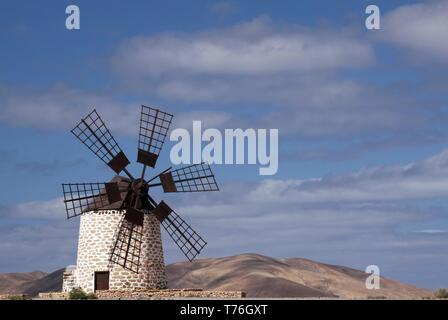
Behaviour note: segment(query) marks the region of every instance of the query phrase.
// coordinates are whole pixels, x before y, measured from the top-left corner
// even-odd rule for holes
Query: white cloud
[[[58,198],[45,201],[34,201],[6,206],[0,207],[0,214],[2,218],[25,219],[35,219],[40,220],[44,219],[57,220],[61,220],[66,219],[64,203],[62,198]]]
[[[0,86],[0,102],[2,105],[2,112],[0,116],[0,122],[15,126],[24,126],[38,128],[63,129],[67,130],[73,128],[79,121],[83,117],[96,108],[113,133],[115,130],[130,134],[136,134],[136,129],[132,124],[137,124],[139,111],[139,104],[135,105],[122,103],[118,103],[112,98],[106,98],[106,94],[100,94],[87,92],[76,88],[71,88],[61,84],[58,84],[51,87],[42,89],[22,87]]]
[[[426,134],[434,128],[433,113],[444,107],[433,103],[431,108],[421,109],[424,102],[408,92],[419,92],[419,87],[372,84],[346,76],[340,72],[348,69],[369,67],[376,61],[372,45],[347,29],[335,28],[330,30],[319,27],[307,28],[295,25],[274,23],[267,16],[226,28],[192,33],[167,33],[135,38],[124,42],[112,60],[114,68],[123,79],[122,84],[126,89],[136,92],[154,95],[175,103],[188,104],[199,103],[211,110],[221,110],[225,107],[243,108],[253,115],[241,120],[239,124],[248,127],[279,128],[281,134],[301,135],[307,137],[344,137],[366,133],[371,137],[379,132],[396,136],[400,133]],[[403,113],[408,114],[404,122]]]
[[[249,22],[243,23],[227,29],[189,34],[163,34],[155,36],[135,38],[125,43],[114,60],[115,67],[124,73],[144,77],[157,77],[167,74],[177,73],[191,75],[224,75],[243,76],[274,75],[280,73],[298,73],[364,66],[370,64],[373,60],[373,54],[369,45],[341,32],[329,32],[312,30],[294,26],[276,29],[268,17],[260,17]]]
[[[105,93],[93,93],[59,84],[51,87],[47,87],[42,89],[21,87],[0,86],[0,102],[2,106],[2,112],[0,116],[0,123],[4,123],[12,126],[37,128],[42,129],[60,129],[67,130],[71,129],[85,116],[95,108],[113,135],[119,133],[137,137],[138,133],[138,125],[141,104],[162,109],[175,115],[172,127],[177,126],[186,128],[190,127],[193,120],[201,120],[206,127],[219,127],[234,120],[231,114],[217,111],[185,110],[178,112],[168,107],[151,105],[142,101],[138,101],[126,103],[120,103],[118,98],[112,94],[108,98]]]
[[[252,81],[244,77],[233,81],[219,80],[209,81],[194,80],[183,83],[176,80],[170,84],[161,82],[160,88],[166,86],[166,95],[172,97],[183,97],[187,100],[213,101],[217,99],[216,105],[200,106],[196,109],[174,102],[158,107],[175,115],[172,127],[189,128],[193,120],[202,120],[204,127],[231,128],[279,128],[281,134],[297,134],[305,136],[320,137],[325,136],[338,137],[381,130],[387,132],[407,131],[411,129],[415,133],[433,126],[435,122],[421,113],[417,113],[418,106],[404,95],[394,96],[390,92],[368,87],[355,82],[333,78],[324,80],[311,76],[291,81],[281,75]],[[0,122],[17,127],[70,130],[95,107],[114,136],[120,133],[137,137],[140,104],[151,105],[144,101],[122,102],[119,95],[84,91],[62,85],[38,89],[22,87],[0,86],[0,102],[2,106]],[[239,115],[233,110],[222,111],[224,101],[239,101],[248,104],[248,114]],[[404,107],[408,115],[406,122],[402,117]],[[266,102],[275,104],[275,109],[266,105]],[[251,101],[261,105],[255,107]]]
[[[386,14],[383,20],[382,29],[384,29],[382,36],[385,40],[402,47],[415,56],[421,59],[432,61],[435,59],[442,62],[446,62],[446,57],[448,54],[448,43],[447,39],[448,29],[448,2],[444,0],[434,0],[423,3],[401,6],[394,10]]]
[[[447,232],[445,230],[437,229],[425,229],[423,230],[422,230],[417,231],[421,233],[432,234],[442,234]]]
[[[317,203],[347,201],[378,201],[408,199],[435,198],[448,196],[448,150],[434,156],[406,166],[382,167],[362,170],[351,174],[304,180],[266,180],[251,193],[250,198],[254,201],[268,201],[301,203],[312,202]]]
[[[419,91],[419,87],[402,87],[371,85],[342,76],[338,71],[353,68],[369,66],[375,59],[372,46],[349,31],[342,29],[305,28],[297,25],[283,25],[272,22],[267,16],[227,28],[191,33],[167,33],[133,39],[124,43],[112,59],[125,88],[130,92],[156,96],[166,99],[166,110],[175,114],[175,123],[183,127],[189,126],[190,119],[202,117],[207,126],[279,128],[282,135],[294,135],[304,137],[327,137],[336,138],[352,136],[363,139],[381,134],[408,137],[410,132],[417,138],[428,135],[437,131],[435,123],[443,121],[443,117],[433,115],[445,107],[431,101],[430,106],[422,109],[426,102],[416,98],[414,93]],[[24,88],[0,87],[0,102],[3,108],[0,121],[7,124],[43,128],[70,128],[93,107],[97,107],[111,131],[136,135],[139,105],[147,101],[123,102],[118,92],[89,92],[60,85],[38,91]],[[244,116],[237,116],[233,110],[222,111],[225,105],[244,109]],[[194,103],[202,103],[197,110],[184,110]],[[407,115],[403,122],[403,113]]]
[[[266,113],[262,106],[270,105],[277,109],[287,107],[299,114],[311,115],[316,114],[324,118],[329,114],[334,119],[334,112],[342,117],[351,114],[364,114],[363,110],[353,110],[353,106],[372,97],[367,88],[357,83],[336,76],[337,71],[369,66],[375,61],[373,49],[368,43],[360,39],[353,33],[344,29],[307,28],[300,26],[274,23],[267,17],[260,17],[251,21],[238,24],[227,28],[191,33],[166,33],[131,39],[124,42],[112,60],[114,69],[123,80],[122,85],[130,91],[153,94],[172,101],[212,103],[208,108],[219,108],[223,105],[259,104],[260,113]],[[384,111],[380,123],[389,123],[394,118],[381,106],[375,106],[376,110]],[[312,126],[302,126],[289,120],[290,127],[309,132]],[[314,131],[324,127],[331,129],[332,124],[318,123],[313,125]],[[253,124],[258,119],[250,119]]]

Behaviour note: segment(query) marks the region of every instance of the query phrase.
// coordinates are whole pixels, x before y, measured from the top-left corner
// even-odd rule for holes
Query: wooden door
[[[109,272],[95,272],[95,291],[98,290],[109,290]]]

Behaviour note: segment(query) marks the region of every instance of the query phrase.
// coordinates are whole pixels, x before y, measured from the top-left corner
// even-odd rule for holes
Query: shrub
[[[8,299],[11,300],[30,300],[30,298],[28,296],[24,295],[12,295],[14,296],[9,296]]]
[[[69,294],[69,299],[72,300],[86,300],[97,299],[96,295],[92,293],[90,294],[85,293],[82,289],[72,289]]]
[[[434,293],[434,297],[440,299],[448,299],[448,290],[443,288],[441,288],[437,289]]]

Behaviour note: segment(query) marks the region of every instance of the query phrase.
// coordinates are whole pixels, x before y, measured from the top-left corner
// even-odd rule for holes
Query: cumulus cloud
[[[168,111],[176,114],[175,123],[182,127],[189,126],[190,119],[203,118],[207,126],[279,128],[282,135],[294,135],[302,137],[319,137],[344,138],[354,136],[361,139],[383,136],[409,137],[411,133],[415,141],[441,133],[437,125],[446,120],[444,99],[437,101],[425,101],[416,94],[425,88],[415,85],[385,85],[371,84],[341,75],[340,71],[368,67],[376,60],[372,46],[352,32],[343,28],[325,29],[320,27],[306,28],[302,26],[276,23],[266,16],[226,28],[188,33],[165,33],[136,38],[124,42],[112,58],[113,65],[128,92],[157,96],[165,99]],[[114,92],[90,92],[59,85],[42,90],[6,87],[0,87],[0,102],[4,109],[0,117],[0,122],[15,125],[43,128],[70,128],[93,107],[97,107],[112,131],[135,135],[140,104],[146,101],[125,102]],[[199,110],[186,110],[194,103],[200,103]],[[245,114],[236,116],[238,109],[244,109]],[[222,111],[224,106],[235,108]]]
[[[112,65],[117,74],[124,79],[123,86],[130,90],[154,94],[170,100],[207,103],[211,102],[215,105],[255,102],[259,104],[272,103],[276,109],[286,105],[300,109],[309,107],[325,98],[330,99],[355,94],[358,88],[333,75],[339,71],[369,66],[376,61],[373,50],[370,44],[359,39],[355,33],[342,29],[307,28],[296,25],[274,23],[269,17],[263,16],[250,21],[245,22],[226,28],[190,33],[165,33],[131,39],[123,43],[112,59]],[[315,85],[323,89],[317,95]]]
[[[386,14],[383,20],[382,29],[384,28],[383,39],[391,43],[399,46],[406,50],[414,56],[424,60],[446,62],[446,57],[448,54],[448,42],[446,39],[448,32],[448,2],[444,0],[433,0],[422,3],[401,6],[394,10]]]
[[[114,64],[117,69],[125,73],[131,73],[135,76],[151,77],[174,73],[201,75],[214,74],[243,76],[266,75],[274,75],[280,73],[299,73],[332,69],[349,68],[367,65],[373,61],[373,53],[369,45],[343,33],[335,37],[335,32],[317,31],[294,26],[283,29],[276,29],[268,17],[260,17],[249,22],[243,23],[228,29],[203,32],[188,35],[182,34],[163,34],[150,37],[136,38],[126,42],[114,60]]]
[[[139,107],[134,105],[118,103],[114,99],[106,97],[106,94],[91,93],[75,88],[71,88],[61,84],[58,84],[48,88],[33,88],[6,86],[0,86],[0,102],[2,105],[2,112],[0,116],[0,122],[15,126],[24,126],[38,128],[63,129],[71,129],[83,117],[96,107],[100,113],[106,115],[105,120],[109,120],[111,125],[117,130],[128,133],[130,133],[130,127],[135,132],[134,127],[129,125],[133,123],[137,124]]]
[[[421,233],[432,234],[442,234],[447,232],[446,230],[436,229],[425,229],[423,230],[422,230],[417,231]]]
[[[209,110],[222,110],[224,106],[229,108],[229,113],[233,113],[232,108],[244,108],[250,115],[240,120],[240,124],[250,127],[264,127],[279,128],[281,134],[298,135],[308,137],[328,137],[337,138],[363,134],[370,135],[380,133],[397,136],[401,133],[408,137],[410,131],[419,136],[427,135],[436,130],[434,124],[445,118],[433,116],[446,106],[442,102],[427,102],[415,96],[423,88],[409,83],[393,85],[374,84],[347,76],[345,71],[354,69],[368,72],[365,68],[377,63],[372,44],[361,38],[354,32],[344,28],[325,29],[320,27],[306,28],[302,26],[276,23],[266,16],[226,28],[188,33],[165,33],[135,38],[124,42],[112,59],[113,68],[123,79],[123,86],[129,90],[153,94],[174,103],[205,104]],[[422,110],[422,105],[429,106]],[[403,122],[403,114],[407,115]]]
[[[58,220],[62,221],[66,217],[64,213],[65,209],[62,198],[55,199],[44,201],[34,201],[12,205],[4,206],[0,207],[0,215],[2,219],[6,218],[11,219],[20,219],[24,220],[28,219],[49,220]]]
[[[125,103],[120,102],[120,98],[110,93],[85,91],[59,84],[50,87],[42,88],[35,88],[4,86],[0,86],[0,102],[2,109],[0,116],[0,122],[12,126],[46,129],[67,130],[71,129],[85,116],[95,108],[101,116],[107,127],[111,130],[112,134],[119,133],[136,137],[138,133],[138,123],[140,115],[140,108],[142,104],[160,109],[175,114],[173,126],[187,127],[191,125],[192,120],[202,120],[205,126],[212,127],[219,127],[234,120],[232,115],[226,112],[203,110],[180,110],[176,114],[176,108],[148,104],[143,101],[137,101]],[[58,168],[74,166],[78,164],[80,160],[67,162],[53,161],[52,163],[22,162],[17,164],[17,170],[28,171],[38,170],[48,174]],[[6,151],[0,151],[4,156],[10,158]]]
[[[276,201],[302,203],[311,202],[366,201],[414,199],[444,197],[448,196],[448,150],[432,157],[404,166],[381,167],[363,170],[350,174],[303,180],[266,180],[251,193],[250,198],[259,201]]]

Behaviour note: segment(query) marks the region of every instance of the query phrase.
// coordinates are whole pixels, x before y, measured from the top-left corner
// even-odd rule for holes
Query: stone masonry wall
[[[247,297],[245,293],[241,291],[213,291],[198,289],[169,289],[167,290],[138,290],[130,292],[128,291],[97,291],[96,296],[100,299],[165,299],[188,298],[207,298],[234,299]]]
[[[64,270],[63,277],[63,284],[62,291],[65,292],[69,292],[73,289],[74,289],[78,287],[76,279],[76,267],[74,266],[69,266]]]
[[[145,214],[144,220],[139,272],[137,273],[110,262],[110,257],[116,238],[118,230],[124,215],[125,211],[115,210],[102,210],[87,212],[81,216],[78,249],[76,276],[77,285],[82,288],[85,292],[94,292],[94,272],[109,271],[109,290],[159,289],[167,288],[167,283],[160,229],[160,224],[156,217],[152,214]]]
[[[123,300],[132,299],[168,299],[191,298],[206,298],[229,299],[245,298],[246,294],[241,291],[205,291],[201,289],[177,289],[155,290],[140,290],[131,291],[127,290],[121,291],[98,291],[95,293],[98,299],[125,299]],[[53,292],[55,293],[40,293],[38,298],[45,299],[69,299],[69,293]]]

